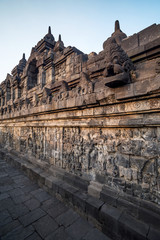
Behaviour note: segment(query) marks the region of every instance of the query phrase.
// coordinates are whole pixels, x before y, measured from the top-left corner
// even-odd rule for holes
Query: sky
[[[48,31],[48,26],[51,26],[52,32],[57,42],[58,36],[60,33],[65,46],[74,46],[83,52],[88,54],[91,52],[101,52],[103,43],[114,31],[114,21],[119,19],[121,30],[129,36],[134,34],[155,23],[160,25],[160,0],[0,0],[0,70],[0,82],[6,79],[7,73],[11,73],[12,69],[16,66],[24,53],[26,54],[26,59],[30,57],[31,48],[35,46],[39,40],[43,38]]]

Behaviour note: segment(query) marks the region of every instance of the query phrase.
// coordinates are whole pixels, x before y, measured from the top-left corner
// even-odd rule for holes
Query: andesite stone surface
[[[61,240],[90,240],[94,232],[96,239],[111,240],[97,229],[69,207],[65,206],[65,204],[61,202],[54,196],[49,195],[46,191],[40,188],[36,183],[31,181],[26,177],[22,171],[17,171],[16,168],[7,163],[3,158],[0,158],[0,205],[0,240],[40,240],[44,239]],[[19,188],[22,192],[18,195],[13,196],[13,191],[19,190]],[[2,187],[4,186],[7,188],[2,192]],[[5,186],[12,186],[12,189],[9,189]],[[17,181],[17,179],[23,179],[23,181]],[[73,228],[75,232],[72,231]]]
[[[135,215],[137,219],[145,221],[145,214],[157,213],[160,203],[160,100],[159,96],[160,90],[160,25],[155,24],[129,37],[122,32],[118,21],[116,21],[114,33],[103,44],[103,50],[97,54],[93,52],[88,55],[73,47],[65,47],[61,37],[56,41],[49,26],[48,33],[32,49],[28,60],[23,56],[19,63],[0,85],[0,141],[1,153],[6,159],[10,159],[41,186],[52,188],[71,203],[76,204],[82,209],[86,209],[84,202],[92,205],[94,219],[99,218],[97,214],[98,202],[86,201],[86,195],[88,194],[111,205],[119,210],[126,209],[133,216],[132,204],[136,205]],[[12,196],[15,197],[21,194],[20,190],[8,189],[12,192]],[[35,197],[38,201],[40,195],[43,202],[45,197],[35,191]],[[35,199],[32,203],[33,210],[37,203]],[[78,194],[80,188],[83,194]],[[145,209],[139,210],[141,205]],[[158,219],[156,214],[153,219]],[[153,230],[150,236],[155,234]]]

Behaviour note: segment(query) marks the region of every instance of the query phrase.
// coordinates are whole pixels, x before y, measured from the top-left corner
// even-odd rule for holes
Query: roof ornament
[[[51,27],[49,25],[48,30],[48,34],[51,34]]]
[[[61,42],[61,34],[59,34],[59,36],[58,41]]]
[[[115,23],[115,32],[119,30],[120,30],[120,25],[118,20],[116,20]]]

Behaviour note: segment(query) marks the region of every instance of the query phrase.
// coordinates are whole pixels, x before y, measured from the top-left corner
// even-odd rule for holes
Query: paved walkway
[[[0,240],[38,240],[42,239],[49,240],[110,240],[106,236],[99,231],[70,208],[66,206],[61,202],[54,197],[51,196],[37,185],[29,180],[27,176],[24,175],[24,173],[16,169],[8,164],[4,160],[0,159]]]

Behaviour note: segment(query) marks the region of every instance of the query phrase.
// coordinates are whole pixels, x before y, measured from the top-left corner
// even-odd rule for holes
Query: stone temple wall
[[[117,21],[115,31],[103,44],[103,51],[98,54],[94,53],[87,55],[73,47],[65,47],[60,36],[58,42],[55,41],[50,28],[48,33],[32,50],[27,62],[24,56],[13,70],[12,75],[8,74],[6,80],[1,83],[0,90],[1,119],[0,124],[0,145],[8,151],[21,153],[31,161],[36,161],[40,164],[46,164],[60,168],[89,180],[96,181],[117,191],[160,204],[160,94],[160,25],[154,25],[128,38],[120,29]]]
[[[86,177],[90,180],[96,180],[119,191],[123,191],[129,194],[148,200],[157,201],[158,199],[158,187],[157,185],[159,173],[159,165],[160,165],[158,156],[160,152],[160,128],[156,127],[132,128],[111,128],[67,127],[21,126],[1,128],[1,143],[8,149],[12,148],[18,152],[22,152],[29,157],[33,157],[62,168],[77,175]]]

